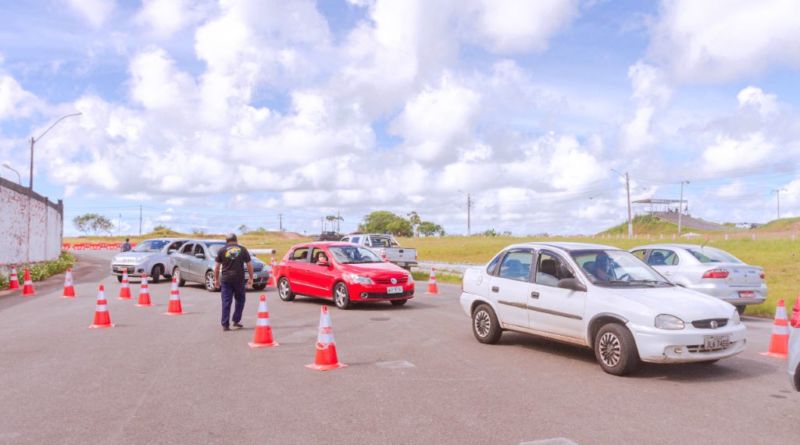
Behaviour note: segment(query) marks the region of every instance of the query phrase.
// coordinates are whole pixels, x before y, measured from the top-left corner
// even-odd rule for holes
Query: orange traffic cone
[[[780,358],[787,358],[789,333],[788,323],[784,300],[780,299],[777,305],[772,334],[768,351],[760,353],[763,355]]]
[[[306,365],[307,368],[322,371],[330,370],[348,366],[345,364],[339,363],[338,360],[334,338],[332,330],[330,314],[327,306],[322,306],[320,319],[318,339],[316,346],[316,350],[315,363]]]
[[[261,348],[278,346],[278,342],[274,342],[271,328],[267,303],[265,295],[261,295],[258,309],[257,320],[253,341],[248,343],[251,348]]]
[[[795,328],[800,328],[800,296],[799,296],[796,301],[794,305],[792,315],[791,322],[791,326]]]
[[[72,268],[68,268],[65,275],[65,280],[64,289],[63,293],[62,298],[75,298],[75,292],[73,282]]]
[[[140,291],[139,292],[137,306],[142,307],[151,306],[151,301],[149,291],[147,275],[143,272],[141,275]]]
[[[130,289],[129,284],[129,279],[128,275],[127,270],[124,270],[123,273],[118,299],[123,300],[131,300],[132,298]]]
[[[276,264],[274,256],[273,256],[271,260],[270,267],[271,265],[270,275],[268,279],[267,286],[276,286],[276,283],[274,275],[275,273],[275,268]]]
[[[435,268],[431,267],[431,272],[429,277],[428,288],[427,293],[430,294],[434,295],[438,294],[438,286],[436,281]]]
[[[30,274],[30,270],[26,267],[24,270],[24,281],[22,297],[26,297],[35,295],[35,291],[33,285]]]
[[[114,326],[111,322],[107,306],[107,301],[104,292],[104,287],[101,283],[99,287],[96,304],[96,309],[93,324],[88,327],[91,328],[109,328]]]
[[[172,281],[170,295],[167,312],[164,314],[169,315],[183,315],[177,280],[177,276],[173,276]]]
[[[12,266],[11,269],[10,277],[9,282],[9,289],[13,290],[18,289],[20,288],[17,271],[16,266]]]

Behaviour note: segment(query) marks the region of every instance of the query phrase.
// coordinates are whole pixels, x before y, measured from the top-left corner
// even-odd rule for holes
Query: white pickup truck
[[[391,235],[381,234],[352,234],[342,238],[341,242],[347,242],[368,247],[380,255],[385,255],[388,261],[408,270],[417,265],[417,254],[416,249],[410,248],[400,247],[398,242]]]

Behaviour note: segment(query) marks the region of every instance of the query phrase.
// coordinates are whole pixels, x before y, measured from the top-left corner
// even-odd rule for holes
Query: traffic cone
[[[30,270],[27,268],[24,269],[24,281],[22,297],[35,296],[35,289],[34,289],[30,274]]]
[[[768,351],[760,353],[763,355],[780,358],[787,358],[789,333],[788,323],[784,300],[780,299],[777,305],[772,334]]]
[[[142,273],[141,276],[140,290],[139,292],[137,306],[143,307],[152,306],[149,292],[148,281],[146,273]]]
[[[101,283],[99,287],[93,324],[88,327],[91,328],[109,328],[114,326],[111,322],[107,306],[107,301],[104,292],[104,287]]]
[[[429,276],[428,287],[427,293],[430,294],[434,295],[438,294],[438,286],[436,281],[435,268],[431,268],[431,272]]]
[[[65,280],[64,289],[63,293],[62,298],[75,298],[75,292],[73,282],[72,268],[68,268],[65,274]]]
[[[123,271],[123,275],[121,283],[118,299],[123,300],[131,300],[132,298],[129,283],[129,279],[127,269]]]
[[[13,290],[18,289],[20,288],[17,271],[16,266],[11,266],[11,271],[9,281],[9,289]]]
[[[173,276],[172,281],[170,295],[167,312],[164,314],[169,315],[183,315],[177,280],[177,276]]]
[[[268,307],[265,295],[261,295],[258,309],[257,320],[253,341],[248,343],[251,348],[262,348],[278,346],[278,343],[273,341],[272,329],[270,323]]]
[[[327,306],[321,306],[321,312],[318,339],[316,345],[316,350],[315,363],[306,365],[307,368],[321,371],[325,371],[348,366],[338,362],[335,343],[331,323],[331,319]]]
[[[800,329],[800,296],[799,296],[796,301],[793,308],[792,316],[791,321],[791,327],[796,328]]]
[[[271,265],[270,275],[268,279],[267,286],[276,286],[275,277],[274,278],[276,264],[274,256],[273,256],[271,260],[270,267]]]
[[[382,261],[387,262],[388,260],[388,259],[385,247],[380,250],[380,256],[382,260]]]

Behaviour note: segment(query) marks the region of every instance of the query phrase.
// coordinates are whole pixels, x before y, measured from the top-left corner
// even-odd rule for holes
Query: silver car
[[[795,390],[800,391],[800,324],[791,327],[791,333],[789,343],[788,371],[790,376],[791,381]]]
[[[214,279],[214,273],[215,259],[220,249],[227,244],[222,240],[188,240],[180,250],[171,256],[173,266],[172,273],[177,279],[179,286],[184,286],[186,282],[193,282],[202,283],[208,291],[214,292],[220,289]],[[272,269],[253,255],[252,260],[254,271],[254,277],[253,290],[263,290],[266,286]]]
[[[689,244],[654,244],[632,248],[631,252],[651,266],[675,284],[722,299],[734,305],[740,313],[743,313],[747,305],[762,304],[767,298],[767,286],[764,280],[764,273],[761,267],[748,265],[727,252],[712,247]]]
[[[162,277],[170,278],[172,268],[171,255],[179,249],[188,240],[175,238],[159,238],[140,241],[132,251],[118,253],[111,261],[111,274],[117,277],[118,281],[122,282],[123,272],[127,270],[130,279],[139,278],[141,273],[147,273],[150,281],[158,283]]]

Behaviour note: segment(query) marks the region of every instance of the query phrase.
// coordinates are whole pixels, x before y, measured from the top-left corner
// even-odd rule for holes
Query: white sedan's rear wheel
[[[474,336],[479,342],[487,344],[494,344],[498,342],[502,334],[502,332],[494,312],[490,306],[486,304],[481,304],[474,309],[472,316],[472,328]]]

